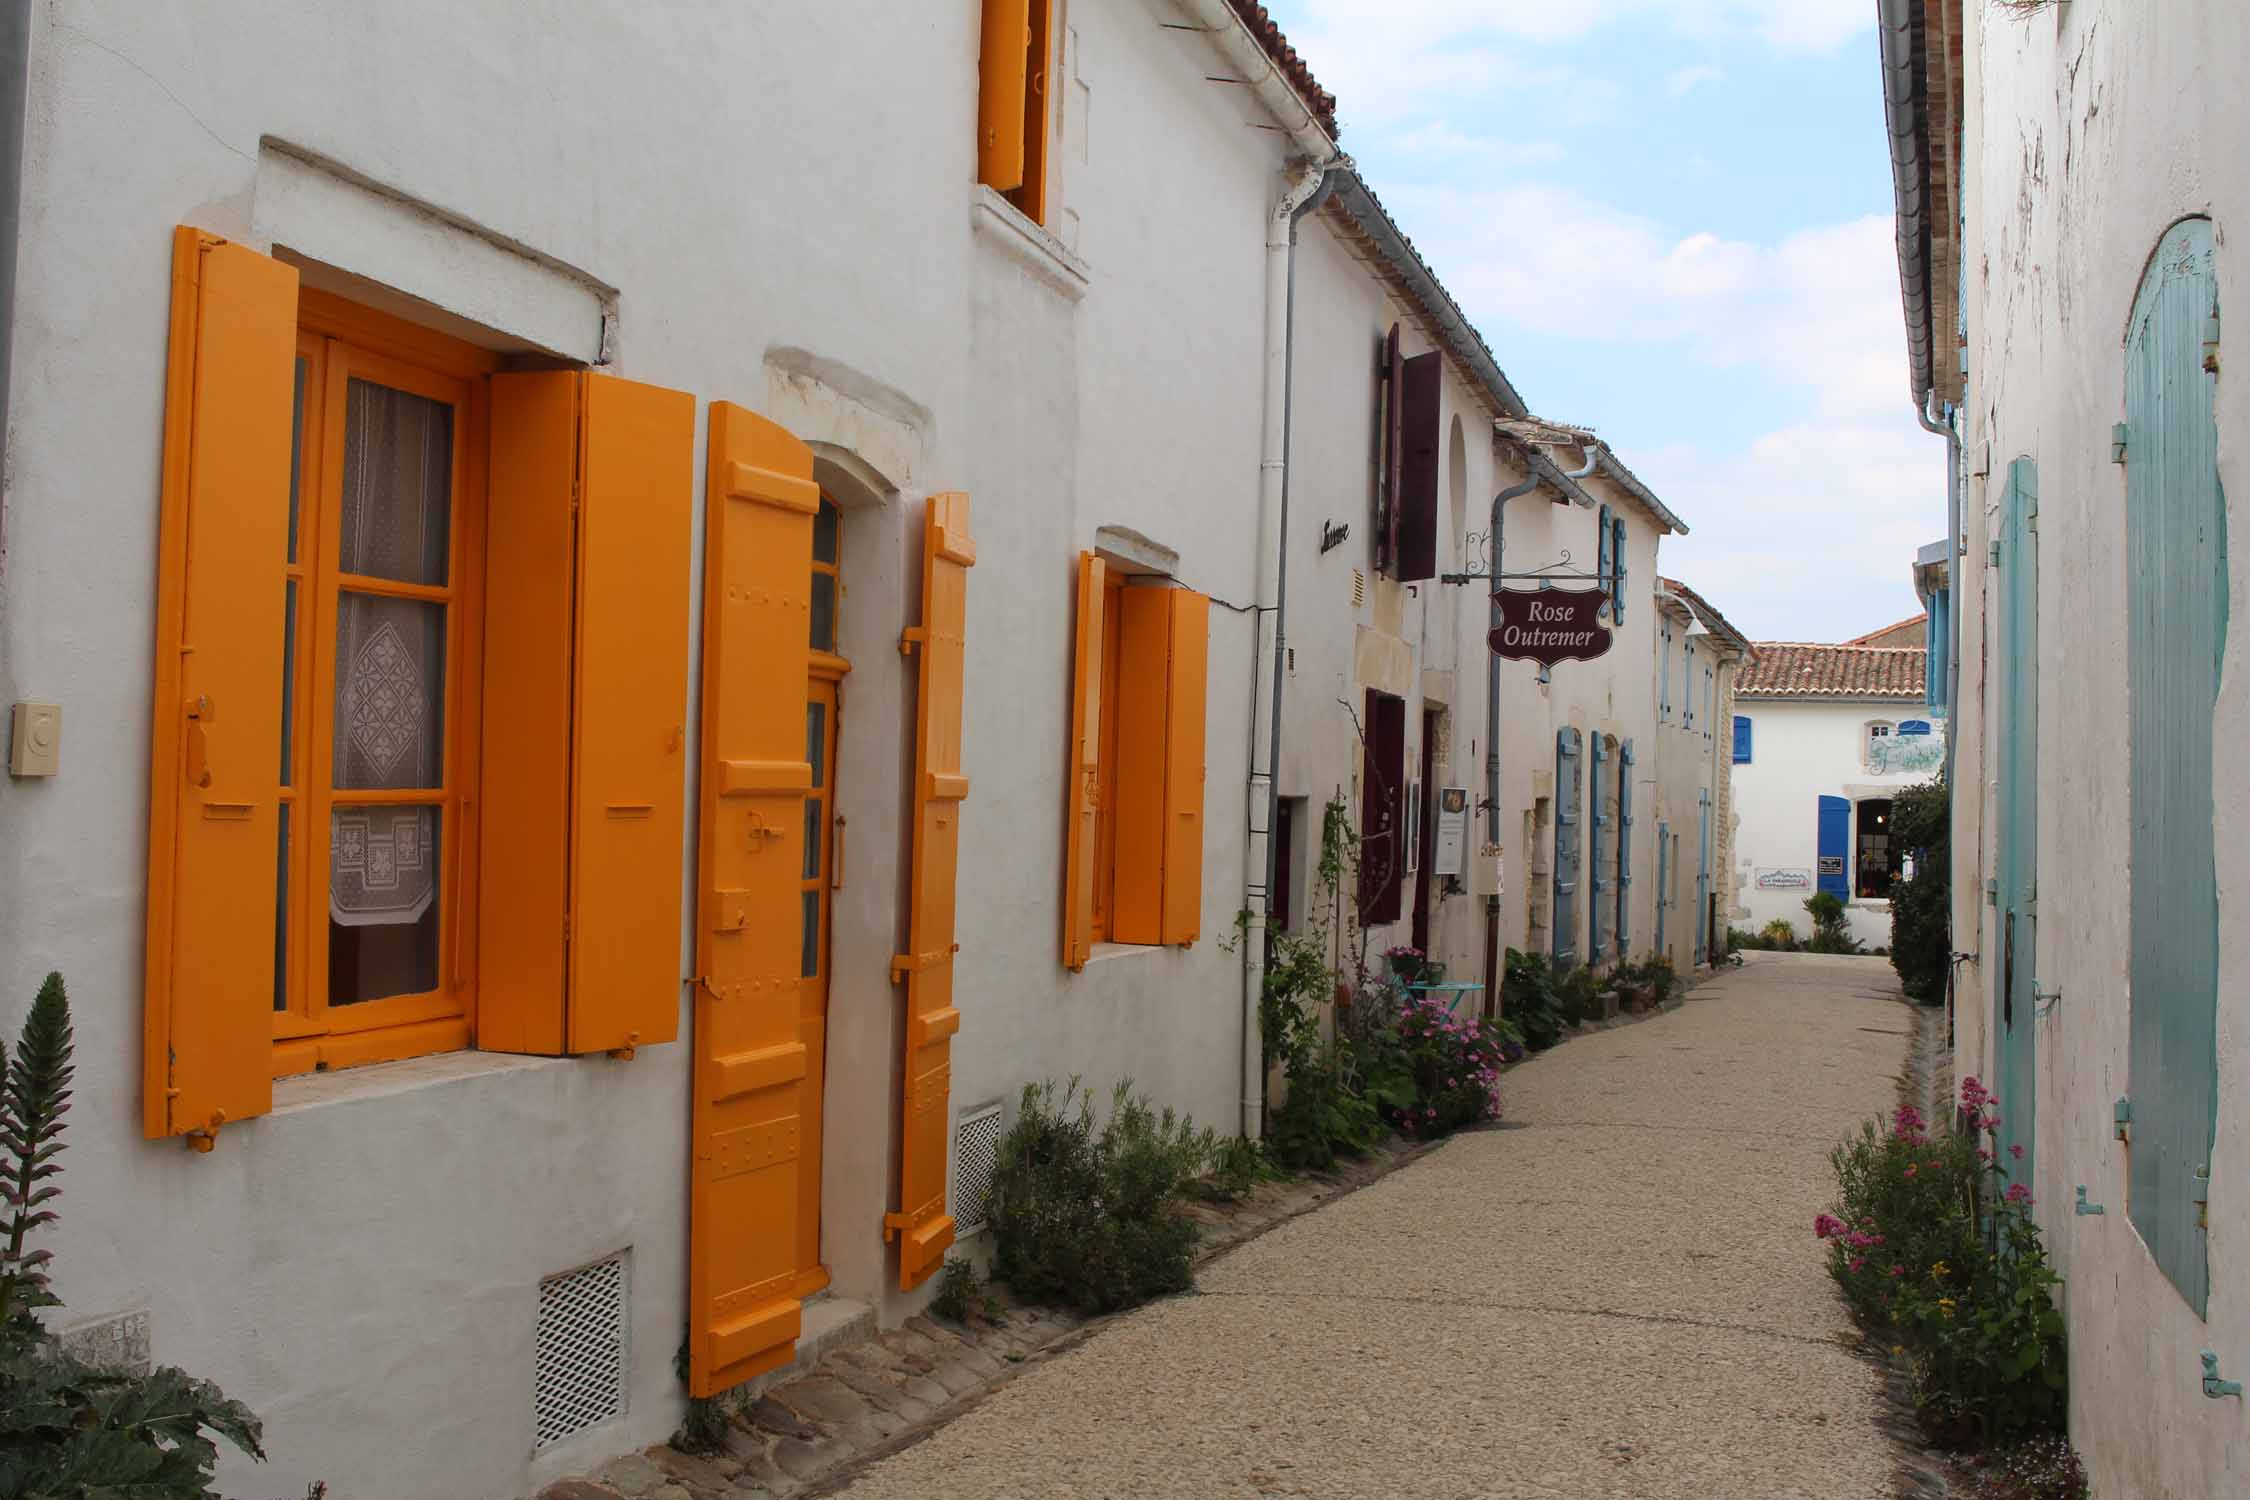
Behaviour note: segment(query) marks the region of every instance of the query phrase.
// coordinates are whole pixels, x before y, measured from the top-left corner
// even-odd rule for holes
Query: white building
[[[2250,9],[2167,0],[2090,0],[2014,10],[1950,0],[1882,0],[1911,399],[1953,451],[1950,675],[1954,680],[1953,905],[1955,1072],[1993,1082],[2063,1286],[2070,1343],[2070,1429],[2100,1495],[2204,1497],[2250,1493],[2250,1407],[2223,1382],[2250,1382],[2250,920],[2250,768],[2234,750],[2250,731],[2245,599],[2250,389],[2227,364],[2229,326],[2249,301],[2250,105],[2233,64],[2250,54]]]
[[[1844,901],[1852,935],[1869,948],[1890,943],[1890,886],[1909,854],[1889,833],[1893,800],[1902,789],[1936,779],[1943,765],[1945,720],[1927,702],[1927,651],[1920,647],[1758,642],[1752,665],[1738,677],[1729,739],[1740,822],[1736,848],[1745,925],[1755,931],[1784,920],[1800,939],[1810,937],[1812,924],[1803,903],[1818,890]],[[1918,619],[1876,634],[1920,637],[1924,624]]]

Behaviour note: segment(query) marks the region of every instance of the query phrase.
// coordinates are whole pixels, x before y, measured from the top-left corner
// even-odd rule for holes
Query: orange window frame
[[[292,503],[297,513],[296,548],[286,571],[296,597],[288,655],[290,704],[280,799],[289,825],[283,912],[277,923],[278,970],[272,1071],[275,1077],[467,1047],[475,1025],[476,779],[480,753],[485,497],[490,375],[500,364],[491,353],[309,289],[300,294],[298,353],[300,377]],[[329,1004],[328,838],[332,809],[347,806],[430,806],[439,812],[437,984],[430,990],[339,1006]],[[446,650],[440,785],[411,789],[342,789],[333,787],[337,598],[343,590],[444,605]],[[355,376],[447,404],[454,410],[447,582],[428,585],[343,573],[339,558],[346,392]]]
[[[1124,578],[1113,568],[1104,577],[1100,738],[1096,784],[1096,845],[1093,875],[1091,941],[1109,942],[1115,878],[1116,794],[1120,716],[1113,707],[1119,702],[1121,621]]]
[[[801,878],[800,893],[815,902],[813,968],[800,977],[800,1034],[807,1052],[800,1104],[799,1197],[796,1296],[811,1296],[829,1285],[829,1272],[820,1259],[826,1022],[830,990],[833,892],[837,883],[837,794],[842,679],[851,672],[851,663],[833,648],[841,641],[843,590],[841,575],[841,514],[831,497],[822,492],[818,522],[833,527],[833,559],[824,561],[814,552],[812,573],[832,580],[831,630],[827,648],[813,641],[808,652],[807,708],[821,707],[820,757],[808,796],[808,817],[818,824],[808,828],[807,854],[810,871]],[[808,752],[812,748],[808,723]]]

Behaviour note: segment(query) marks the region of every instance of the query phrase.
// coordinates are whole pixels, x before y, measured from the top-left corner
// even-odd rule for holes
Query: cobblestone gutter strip
[[[730,1418],[720,1451],[697,1455],[664,1444],[614,1460],[593,1477],[560,1480],[539,1491],[539,1500],[756,1500],[833,1494],[876,1461],[900,1451],[965,1413],[1022,1373],[1075,1348],[1123,1313],[1088,1319],[1063,1311],[1013,1306],[995,1286],[992,1316],[974,1315],[965,1323],[918,1315],[888,1334],[832,1352],[808,1373],[768,1389]],[[1200,1227],[1198,1266],[1413,1162],[1442,1143],[1393,1138],[1332,1170],[1259,1185],[1232,1203],[1189,1199],[1182,1208]],[[1565,1033],[1564,1039],[1626,1025],[1681,1007],[1684,995],[1661,1006],[1590,1021]]]

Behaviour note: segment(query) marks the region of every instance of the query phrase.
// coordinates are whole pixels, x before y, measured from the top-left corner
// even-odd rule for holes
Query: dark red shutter
[[[1400,386],[1400,424],[1395,545],[1396,575],[1402,582],[1432,579],[1437,571],[1439,512],[1441,355],[1434,351],[1404,361]]]
[[[1377,572],[1393,572],[1398,554],[1398,498],[1400,482],[1400,453],[1402,366],[1399,325],[1394,323],[1385,338],[1379,363],[1379,376],[1381,388],[1380,471],[1374,542],[1374,565]]]
[[[1403,820],[1405,700],[1370,688],[1367,693],[1361,797],[1361,837],[1359,879],[1359,903],[1363,927],[1394,921],[1400,916],[1405,832]]]

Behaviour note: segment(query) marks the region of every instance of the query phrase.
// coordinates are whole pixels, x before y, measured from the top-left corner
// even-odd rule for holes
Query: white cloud
[[[1443,121],[1433,121],[1397,133],[1387,139],[1386,149],[1431,165],[1470,166],[1488,170],[1554,163],[1563,159],[1566,153],[1560,144],[1550,141],[1513,142],[1494,137],[1470,135]]]
[[[1708,65],[1695,65],[1676,70],[1667,77],[1666,87],[1668,95],[1675,98],[1681,97],[1700,84],[1719,81],[1725,76],[1719,67]]]

